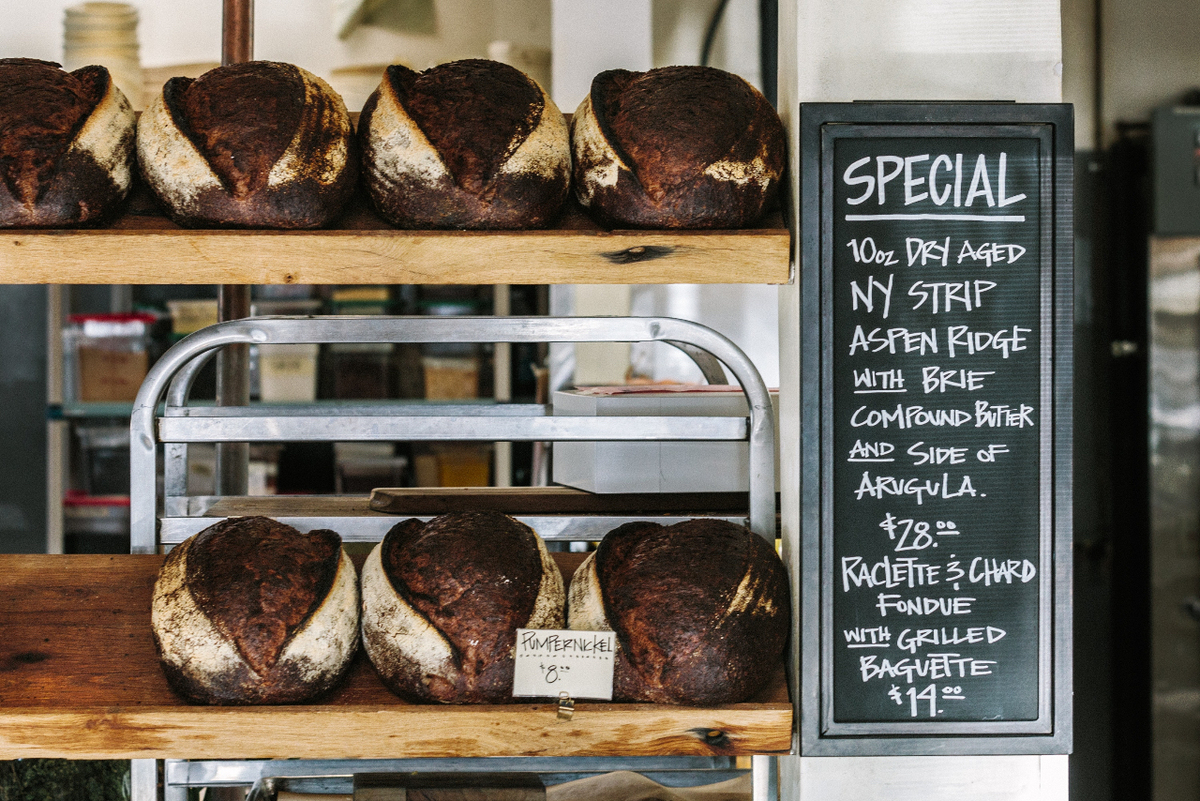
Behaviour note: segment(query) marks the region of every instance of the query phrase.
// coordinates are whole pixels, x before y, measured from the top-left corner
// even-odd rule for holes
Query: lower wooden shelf
[[[455,707],[408,704],[386,690],[361,652],[344,684],[317,704],[274,707],[212,707],[188,705],[171,692],[159,668],[148,621],[151,590],[163,556],[0,555],[0,757],[237,759],[242,758],[352,758],[526,756],[742,755],[786,752],[791,745],[792,713],[782,666],[768,689],[749,702],[706,708],[642,704],[578,703],[572,721],[559,721],[555,703]],[[579,558],[561,560],[564,574],[576,566]]]

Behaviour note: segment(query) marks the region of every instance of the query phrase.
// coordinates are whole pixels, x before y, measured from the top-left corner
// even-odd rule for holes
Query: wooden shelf
[[[786,752],[791,745],[792,711],[781,665],[773,685],[750,702],[707,708],[638,704],[579,703],[571,721],[559,721],[552,703],[454,707],[406,704],[384,688],[361,653],[347,679],[326,698],[313,705],[270,707],[210,707],[185,704],[169,689],[158,665],[149,624],[150,593],[162,556],[95,556],[4,555],[0,557],[0,759],[35,757],[90,758],[362,758],[479,756],[536,756],[739,755]],[[564,574],[578,565],[579,555],[561,555]]]
[[[394,229],[375,216],[362,196],[356,197],[333,228],[311,231],[242,230],[200,230],[180,228],[165,218],[146,190],[135,191],[124,214],[107,226],[87,229],[53,230],[0,230],[0,284],[481,284],[734,283],[781,284],[789,281],[790,236],[778,211],[768,216],[761,228],[730,231],[602,231],[572,201],[554,228],[536,231],[469,232],[459,231],[407,231]]]

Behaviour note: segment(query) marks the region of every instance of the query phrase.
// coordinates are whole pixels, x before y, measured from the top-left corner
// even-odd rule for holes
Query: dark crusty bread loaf
[[[144,112],[138,126],[138,156],[142,173],[172,219],[185,226],[311,228],[327,224],[340,212],[352,194],[358,175],[358,154],[348,114],[340,96],[318,77],[291,64],[259,61],[216,68],[195,79],[171,78]]]
[[[225,519],[190,538],[169,553],[153,589],[152,628],[164,672],[173,690],[193,702],[219,704],[275,704],[302,702],[330,689],[343,674],[357,650],[359,597],[355,569],[342,548],[338,534],[318,529],[307,534],[267,517]]]
[[[366,102],[358,125],[368,192],[378,212],[393,225],[406,228],[509,229],[542,227],[556,218],[568,193],[570,174],[569,136],[564,116],[538,84],[519,70],[498,62],[474,59],[447,63],[419,73],[402,66],[388,66],[381,84]]]
[[[674,66],[641,73],[624,70],[608,70],[594,77],[589,95],[581,104],[572,119],[575,195],[600,223],[613,227],[692,228],[737,228],[751,224],[775,203],[785,164],[786,139],[780,118],[762,94],[738,76],[710,67]]]
[[[666,527],[653,523],[628,523],[610,532],[573,575],[569,592],[569,624],[572,629],[614,631],[618,642],[614,678],[614,700],[706,705],[744,701],[763,687],[779,667],[790,624],[789,587],[781,560],[766,541],[741,526],[718,520],[696,519]]]
[[[446,514],[426,523],[412,519],[397,524],[367,558],[362,575],[362,630],[365,649],[385,685],[408,700],[450,703],[498,703],[511,701],[517,628],[563,628],[563,578],[538,535],[526,525],[495,511]]]
[[[133,171],[135,118],[128,102],[103,66],[89,66],[67,73],[54,63],[29,59],[0,59],[0,227],[67,227],[98,221],[114,212],[130,188]]]

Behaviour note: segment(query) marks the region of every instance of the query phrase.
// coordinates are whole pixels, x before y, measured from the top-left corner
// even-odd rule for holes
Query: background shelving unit
[[[256,709],[191,707],[171,694],[158,668],[149,632],[148,596],[161,556],[0,556],[0,602],[6,609],[0,624],[0,661],[14,668],[0,675],[0,751],[13,756],[151,759],[155,758],[316,757],[579,755],[641,756],[670,754],[747,755],[787,752],[791,744],[792,708],[782,667],[769,688],[750,702],[706,709],[632,704],[588,704],[570,725],[558,723],[552,704],[453,708],[408,705],[381,691],[370,668],[360,663],[337,697],[320,706]],[[341,284],[419,278],[429,283],[480,282],[481,274],[466,267],[481,260],[493,266],[483,275],[510,283],[569,283],[584,280],[728,283],[788,280],[788,235],[777,219],[774,227],[738,232],[612,232],[560,229],[550,232],[486,233],[375,231],[351,265],[320,274]],[[313,281],[313,274],[276,267],[264,273],[252,265],[231,273],[245,254],[260,246],[289,253],[287,241],[300,240],[313,261],[328,266],[357,235],[335,230],[297,234],[168,230],[154,236],[121,233],[120,220],[116,228],[63,232],[9,232],[0,248],[0,275],[19,269],[26,280],[156,282],[175,278],[140,267],[167,258],[191,279],[203,264],[218,264],[225,281]],[[427,246],[444,253],[435,270],[422,268]],[[229,260],[205,261],[213,251],[205,242],[220,240]],[[385,275],[377,267],[386,253],[419,255],[388,262]],[[36,265],[54,251],[64,271]],[[568,576],[577,556],[562,553],[560,566]],[[92,267],[86,275],[70,272],[73,258]],[[578,266],[587,260],[606,267],[592,274]],[[63,417],[90,410],[61,404]]]
[[[129,311],[131,307],[169,316],[177,296],[204,293],[205,287],[137,286],[126,284],[99,293],[88,287],[51,286],[48,320],[51,373],[47,390],[48,478],[61,489],[47,497],[50,553],[118,553],[128,550],[128,526],[114,497],[94,498],[88,471],[90,459],[118,470],[112,447],[99,450],[85,446],[100,433],[126,442],[132,401],[76,401],[63,389],[72,383],[63,373],[73,360],[64,356],[61,334],[68,311]],[[378,447],[364,454],[334,445],[298,453],[276,447],[255,453],[259,491],[275,492],[276,468],[280,468],[280,492],[361,493],[375,486],[429,485],[438,481],[438,456],[425,448],[417,452],[408,443],[398,443],[401,455],[381,456]],[[419,348],[411,346],[402,353],[388,348],[382,353],[338,353],[323,347],[316,361],[313,386],[321,405],[332,408],[348,402],[421,402],[422,370]],[[441,367],[443,376],[449,369],[450,391],[471,394],[463,403],[492,403],[534,399],[535,383],[530,367],[539,357],[534,348],[499,343],[473,348],[470,353],[430,351],[441,364],[472,363],[473,369]],[[459,286],[380,286],[392,296],[388,302],[365,304],[377,312],[392,304],[405,313],[490,312],[498,316],[545,307],[545,287]],[[478,483],[488,473],[487,451],[491,451],[491,483],[495,486],[529,483],[529,453],[518,450],[515,463],[511,443],[497,443],[465,454],[454,450],[447,456],[457,467],[446,477],[461,483]],[[170,319],[157,322],[151,360],[181,334],[168,333]],[[317,483],[297,483],[296,463],[321,460]],[[360,309],[364,302],[346,303],[326,298],[300,301],[307,308]],[[201,484],[211,479],[211,451],[196,466]],[[298,302],[264,299],[258,313],[279,305]],[[123,509],[128,509],[127,486],[106,491],[126,496]],[[433,386],[433,396],[449,388]],[[212,367],[206,370],[211,394]],[[472,394],[464,381],[476,386]]]

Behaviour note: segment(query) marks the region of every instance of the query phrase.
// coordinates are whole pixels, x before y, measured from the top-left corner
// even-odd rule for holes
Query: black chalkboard
[[[807,481],[804,502],[818,504],[805,531],[805,558],[821,568],[810,582],[818,604],[804,617],[805,643],[816,643],[810,691],[802,709],[802,739],[808,753],[1060,752],[1070,743],[1061,703],[1070,704],[1064,626],[1069,634],[1069,544],[1070,364],[1070,167],[1070,115],[1063,107],[991,104],[802,106],[802,173],[818,185],[801,187],[803,232],[812,236],[803,266],[807,371],[821,380],[806,383],[806,477],[821,477],[816,489]]]

